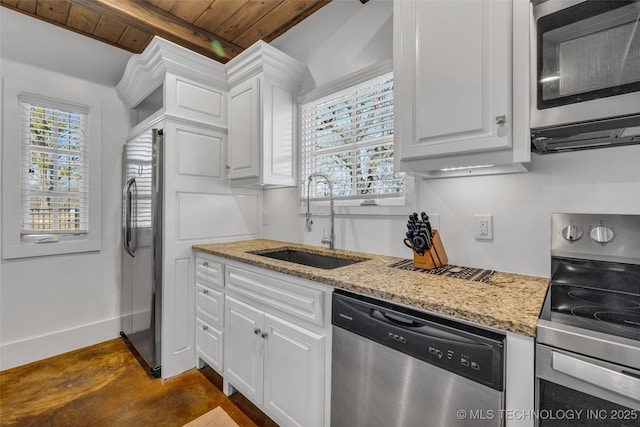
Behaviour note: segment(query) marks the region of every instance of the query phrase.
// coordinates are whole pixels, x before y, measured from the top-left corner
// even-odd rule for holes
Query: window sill
[[[32,239],[22,239],[21,243],[14,245],[4,245],[1,259],[14,259],[35,257],[66,254],[92,252],[100,251],[100,240],[88,238],[86,235],[79,238],[69,239],[60,239],[57,241],[50,241],[37,243]]]
[[[392,198],[372,199],[376,201],[376,204],[363,204],[363,199],[339,200],[334,202],[335,214],[341,216],[357,215],[358,216],[405,216],[418,211],[417,192],[416,188],[417,184],[416,179],[408,174],[405,178],[405,196],[402,198]],[[310,201],[310,213],[323,216],[330,214],[330,203],[327,199],[320,201]],[[306,199],[299,200],[299,214],[305,215],[307,211],[307,204]]]

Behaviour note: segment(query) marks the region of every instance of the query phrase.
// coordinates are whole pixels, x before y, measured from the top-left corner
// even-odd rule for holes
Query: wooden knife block
[[[424,255],[420,255],[415,251],[413,251],[414,261],[413,263],[414,267],[424,269],[432,269],[444,265],[448,263],[448,259],[438,231],[434,229],[433,232],[434,232],[431,244],[431,248],[427,251],[424,251]]]

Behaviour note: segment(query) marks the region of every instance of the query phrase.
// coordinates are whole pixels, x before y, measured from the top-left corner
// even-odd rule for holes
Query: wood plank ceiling
[[[282,34],[330,2],[332,0],[0,0],[3,6],[134,53],[141,53],[152,38],[156,35],[216,60],[225,63],[260,39],[269,42]],[[360,0],[363,4],[368,0]]]

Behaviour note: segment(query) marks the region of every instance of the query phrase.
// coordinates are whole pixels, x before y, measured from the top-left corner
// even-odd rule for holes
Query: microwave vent
[[[591,149],[636,144],[640,144],[640,114],[636,115],[626,116],[545,128],[531,129],[531,148],[534,153],[544,154]]]

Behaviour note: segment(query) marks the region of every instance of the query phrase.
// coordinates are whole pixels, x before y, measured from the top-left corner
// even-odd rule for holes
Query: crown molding
[[[156,36],[152,40],[142,54],[132,56],[128,62],[122,78],[116,87],[119,96],[129,108],[133,108],[163,83],[167,73],[171,73],[194,80],[194,81],[224,90],[228,90],[226,70],[224,65],[211,59]]]
[[[231,60],[225,65],[228,83],[232,87],[260,73],[264,73],[269,79],[279,79],[286,83],[296,87],[300,87],[302,83],[307,67],[302,63],[267,43],[261,40],[259,40],[240,54]]]

